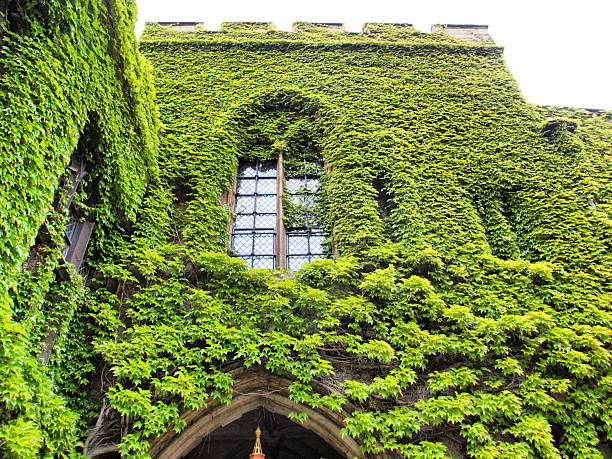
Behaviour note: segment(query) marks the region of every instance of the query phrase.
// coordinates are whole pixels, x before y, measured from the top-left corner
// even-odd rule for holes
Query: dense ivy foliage
[[[125,455],[146,456],[147,439],[184,425],[179,413],[204,406],[208,398],[230,402],[232,382],[226,369],[235,361],[292,376],[291,398],[306,405],[350,409],[344,432],[360,441],[365,454],[394,450],[407,458],[464,454],[475,457],[602,457],[596,445],[611,436],[610,313],[610,113],[534,108],[526,104],[493,43],[466,44],[443,34],[423,34],[404,26],[369,25],[364,34],[347,34],[298,23],[298,32],[254,31],[252,27],[227,24],[222,32],[178,32],[148,24],[140,47],[153,64],[162,122],[161,186],[153,191],[130,241],[126,241],[122,264],[103,267],[125,294],[119,323],[114,312],[115,294],[101,287],[98,320],[109,336],[98,340],[95,348],[111,366],[115,382],[109,393],[110,403],[124,416],[134,420],[121,448]],[[327,164],[321,206],[332,245],[341,258],[314,262],[292,278],[250,269],[226,256],[228,210],[219,204],[219,196],[231,186],[239,156],[296,157],[305,150],[322,152]],[[333,389],[324,395],[312,389],[314,380]],[[121,341],[114,340],[117,327],[126,327]]]
[[[85,180],[97,188],[97,200],[91,211],[96,215],[96,247],[112,251],[112,241],[121,225],[133,220],[149,179],[157,175],[157,115],[148,67],[138,51],[133,31],[136,11],[135,2],[128,0],[13,1],[3,2],[0,21],[0,194],[0,455],[8,457],[64,457],[76,453],[84,421],[77,412],[67,409],[61,396],[61,377],[49,378],[49,370],[38,362],[42,339],[82,310],[87,297],[78,277],[56,282],[56,268],[62,260],[58,247],[62,244],[62,230],[66,216],[50,211],[59,180],[79,142],[87,147],[86,159],[92,170]],[[54,357],[65,356],[64,365],[80,351],[72,346],[65,329],[60,327]],[[28,256],[37,262],[20,271],[40,229],[56,242],[36,245]],[[84,382],[74,379],[77,368],[71,369],[66,388]]]
[[[150,440],[170,429],[181,431],[186,424],[179,414],[206,406],[208,399],[231,403],[231,367],[257,365],[292,378],[291,399],[303,405],[350,412],[343,432],[359,440],[365,455],[394,451],[405,457],[602,457],[598,444],[612,438],[611,315],[611,207],[612,113],[528,106],[504,64],[501,49],[491,43],[467,44],[442,33],[423,34],[405,25],[368,24],[360,35],[299,23],[296,32],[258,31],[266,25],[225,24],[221,32],[179,32],[148,23],[140,47],[152,63],[162,126],[158,170],[143,196],[144,182],[107,188],[131,218],[138,202],[138,218],[124,233],[102,238],[90,288],[35,280],[42,268],[12,290],[16,311],[51,309],[50,297],[69,318],[51,360],[52,375],[83,423],[94,424],[88,417],[93,405],[100,410],[100,421],[118,420],[114,438],[126,457],[146,457]],[[227,255],[229,210],[219,203],[221,195],[232,187],[238,158],[253,156],[266,159],[282,154],[289,168],[305,151],[324,155],[326,166],[318,209],[337,257],[312,263],[296,274],[251,269]],[[58,438],[54,415],[38,421],[37,435]],[[33,337],[40,336],[49,316],[26,315]],[[105,152],[117,161],[126,161],[121,145],[111,144]],[[153,142],[153,118],[143,115],[151,123],[134,138]],[[74,431],[65,444],[53,443],[55,451],[74,452]],[[20,345],[18,355],[31,362],[35,346]],[[134,94],[135,106],[152,113],[145,96]],[[133,158],[156,165],[146,148]],[[53,390],[37,365],[36,374],[45,391]],[[7,439],[6,429],[29,430],[15,420],[0,432]],[[118,221],[109,216],[108,227],[117,228]],[[23,330],[23,322],[5,325]]]

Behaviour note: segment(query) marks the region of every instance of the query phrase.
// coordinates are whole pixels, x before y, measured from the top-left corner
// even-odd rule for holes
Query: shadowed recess
[[[186,455],[184,459],[232,459],[247,458],[253,449],[255,438],[255,429],[259,426],[262,432],[261,438],[263,451],[268,459],[339,459],[343,457],[316,434],[284,416],[269,411],[262,407],[245,414],[237,420],[226,426],[219,428],[203,439],[190,453]]]

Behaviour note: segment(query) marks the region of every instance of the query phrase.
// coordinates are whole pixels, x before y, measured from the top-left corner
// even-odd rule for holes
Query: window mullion
[[[307,163],[306,154],[304,151],[303,158],[303,173],[304,193],[302,197],[303,201],[305,205],[306,214],[305,216],[306,230],[307,234],[310,230],[310,212],[309,191],[308,186]]]
[[[259,178],[260,162],[258,159],[255,164],[255,177],[253,195],[253,206],[252,225],[251,252],[251,267],[254,267],[255,259],[255,241],[257,237],[257,206],[259,187]]]

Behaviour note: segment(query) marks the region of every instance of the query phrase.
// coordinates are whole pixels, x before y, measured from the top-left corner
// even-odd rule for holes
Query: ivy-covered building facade
[[[65,3],[0,1],[0,159],[0,453],[6,457],[246,458],[252,450],[258,425],[267,458],[465,458],[608,458],[612,436],[611,312],[612,256],[612,112],[527,104],[485,26],[440,25],[423,34],[408,24],[365,24],[361,33],[347,33],[340,24],[295,23],[292,32],[277,31],[270,23],[224,23],[220,31],[208,31],[199,23],[148,23],[139,42],[134,38],[135,4],[130,0],[73,0]]]

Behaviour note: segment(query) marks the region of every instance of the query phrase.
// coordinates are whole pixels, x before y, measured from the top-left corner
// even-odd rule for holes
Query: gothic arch
[[[267,111],[282,110],[292,111],[308,115],[319,117],[332,117],[330,109],[322,99],[311,94],[307,95],[295,88],[279,88],[255,93],[245,100],[233,105],[225,114],[226,119],[246,123],[251,116]]]
[[[342,437],[340,432],[346,412],[333,412],[323,409],[313,409],[298,404],[288,399],[288,386],[292,383],[289,379],[271,374],[261,368],[249,369],[242,368],[233,372],[234,380],[234,392],[231,405],[226,405],[211,401],[206,408],[196,411],[183,412],[182,418],[188,423],[186,429],[178,435],[172,429],[151,442],[149,453],[153,459],[179,459],[191,451],[208,435],[218,428],[225,426],[239,419],[242,415],[259,407],[263,407],[269,411],[286,417],[292,412],[306,412],[309,416],[301,425],[319,436],[339,453],[348,458],[362,457],[358,443],[348,436]]]
[[[275,111],[282,112],[293,112],[312,119],[323,131],[327,132],[337,124],[331,107],[320,98],[310,94],[306,95],[298,89],[290,88],[280,88],[257,92],[246,99],[230,105],[225,112],[220,113],[215,125],[213,126],[210,147],[212,149],[222,149],[224,154],[242,154],[239,140],[245,137],[246,130],[252,125],[253,119],[262,114]]]

